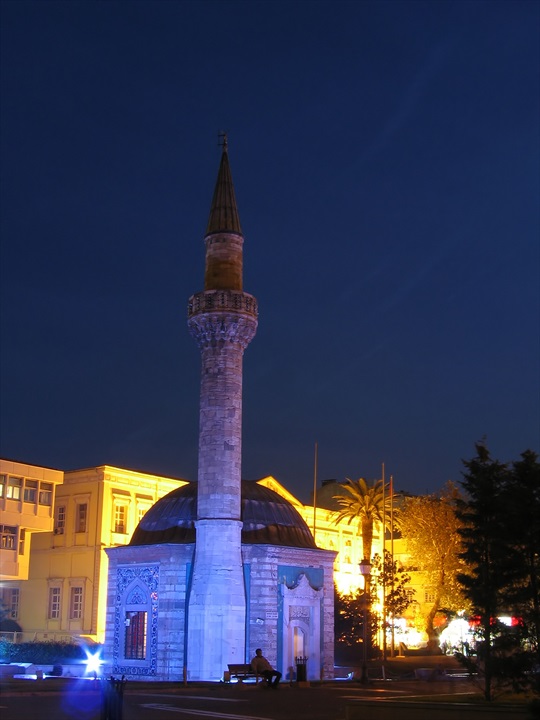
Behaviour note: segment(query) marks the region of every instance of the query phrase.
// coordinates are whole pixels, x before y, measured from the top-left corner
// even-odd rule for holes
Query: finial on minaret
[[[227,131],[220,131],[218,134],[218,146],[222,147],[223,148],[223,152],[228,152],[228,142]]]

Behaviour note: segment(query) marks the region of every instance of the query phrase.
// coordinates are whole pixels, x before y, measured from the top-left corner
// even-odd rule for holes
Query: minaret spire
[[[224,133],[219,136],[222,140],[222,156],[212,202],[210,213],[206,230],[207,235],[219,232],[228,232],[242,235],[242,233],[228,157],[228,144],[227,135]]]
[[[241,441],[242,419],[242,367],[244,350],[256,333],[258,312],[256,299],[243,291],[243,239],[229,164],[227,142],[225,138],[205,239],[205,289],[191,297],[188,304],[188,326],[201,351],[201,377],[196,542],[188,612],[187,672],[190,680],[220,680],[227,663],[245,663],[246,604],[241,547]]]

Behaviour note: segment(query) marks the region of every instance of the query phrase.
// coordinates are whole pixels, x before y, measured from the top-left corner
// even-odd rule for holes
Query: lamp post
[[[364,607],[363,630],[363,660],[361,682],[367,683],[368,679],[367,663],[368,659],[368,639],[370,639],[370,633],[368,629],[369,625],[369,610],[370,602],[369,598],[370,584],[371,564],[368,559],[363,559],[359,565],[360,572],[364,579]]]

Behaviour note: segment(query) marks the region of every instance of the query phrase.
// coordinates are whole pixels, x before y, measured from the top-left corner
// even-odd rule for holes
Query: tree
[[[374,554],[371,579],[371,607],[376,606],[378,600],[384,596],[383,611],[379,613],[372,612],[371,618],[374,632],[380,627],[383,632],[383,647],[386,648],[387,617],[396,618],[403,614],[412,602],[414,597],[414,591],[408,586],[411,579],[401,564],[394,560],[390,552],[385,550],[384,559],[378,554]]]
[[[457,576],[477,618],[477,631],[478,641],[472,657],[460,656],[462,660],[470,670],[474,670],[483,680],[485,700],[492,700],[494,683],[498,679],[507,679],[516,675],[517,666],[523,660],[521,651],[522,639],[521,633],[506,627],[497,618],[509,614],[510,591],[516,579],[516,568],[520,565],[519,550],[511,531],[516,525],[515,508],[511,498],[508,466],[492,459],[485,445],[480,443],[476,445],[477,456],[464,463],[466,469],[462,484],[467,498],[459,500],[457,514],[462,526],[458,530],[463,542],[463,549],[460,555],[467,568]],[[523,675],[523,668],[517,674]]]
[[[456,502],[460,496],[456,485],[449,483],[442,492],[426,496],[406,497],[399,513],[399,528],[402,535],[406,540],[410,566],[418,569],[423,575],[425,589],[433,595],[433,601],[425,618],[425,627],[431,645],[438,643],[434,622],[437,612],[443,608],[457,611],[465,609],[468,603],[457,580],[458,573],[464,569],[459,555],[462,543],[459,531],[459,523],[456,513]]]
[[[342,487],[346,492],[334,496],[341,508],[335,520],[336,524],[347,518],[349,524],[354,520],[359,520],[361,525],[363,560],[371,560],[374,526],[376,522],[383,524],[389,507],[389,499],[385,494],[382,480],[378,480],[371,483],[362,478],[355,481],[348,479]]]
[[[363,635],[364,609],[364,595],[363,590],[359,590],[346,594],[340,594],[335,585],[334,587],[334,614],[335,618],[334,627],[335,640],[345,646],[349,647],[360,646]]]
[[[514,509],[508,516],[510,528],[509,534],[514,550],[513,581],[509,589],[507,600],[509,606],[513,608],[527,628],[527,639],[532,652],[536,655],[536,663],[540,663],[540,464],[536,453],[528,450],[521,454],[521,460],[512,463],[506,488],[505,505]]]

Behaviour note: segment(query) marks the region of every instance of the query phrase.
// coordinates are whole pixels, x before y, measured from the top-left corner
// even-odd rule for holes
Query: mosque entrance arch
[[[288,587],[284,582],[281,586],[283,605],[283,626],[281,667],[286,678],[290,672],[296,670],[296,658],[306,658],[306,671],[308,680],[320,680],[321,656],[321,608],[323,596],[323,589],[316,589],[312,588],[305,574],[302,573],[293,587]]]

